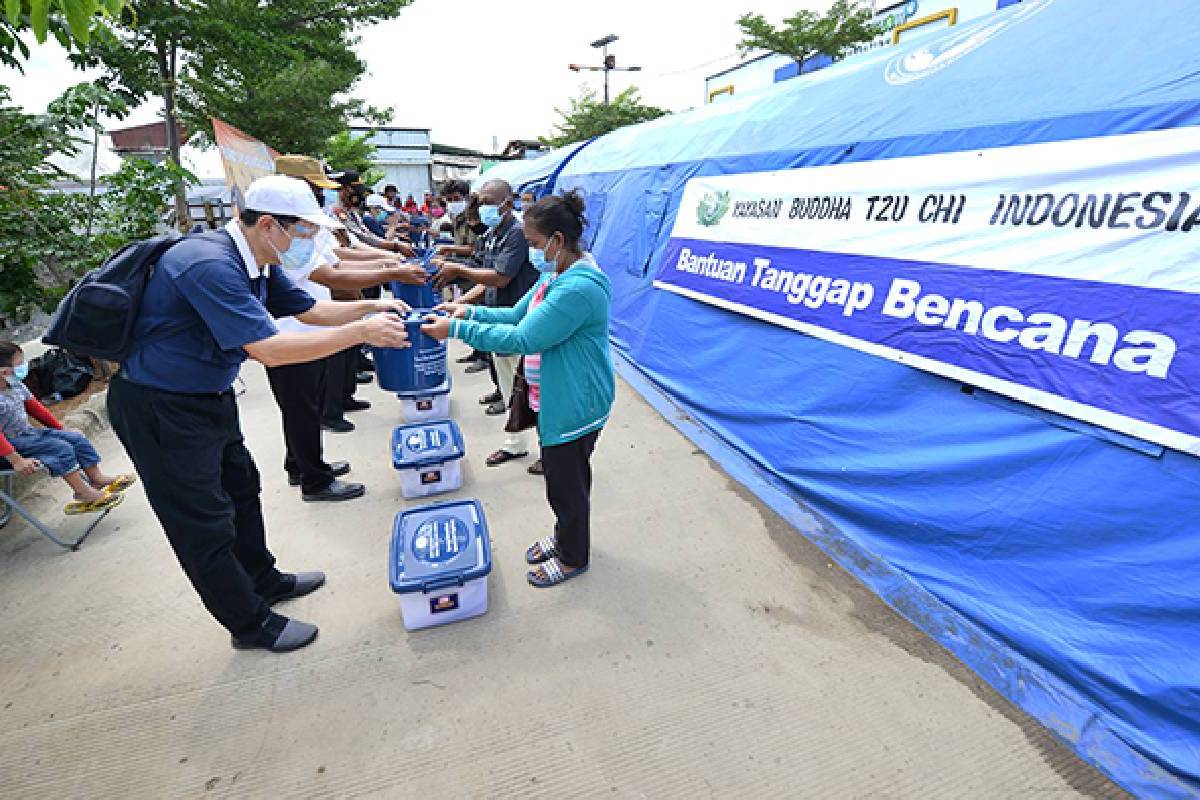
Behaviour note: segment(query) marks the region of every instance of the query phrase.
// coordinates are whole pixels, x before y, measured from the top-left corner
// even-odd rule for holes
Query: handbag
[[[537,427],[538,417],[538,412],[534,411],[529,403],[529,385],[525,377],[524,366],[524,359],[522,358],[514,377],[509,414],[504,430],[509,433],[516,433]]]

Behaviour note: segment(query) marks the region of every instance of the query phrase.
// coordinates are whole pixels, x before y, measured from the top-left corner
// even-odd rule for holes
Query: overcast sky
[[[611,33],[621,37],[610,49],[620,66],[641,65],[640,73],[612,73],[613,95],[632,83],[640,88],[644,102],[678,111],[704,103],[704,77],[737,63],[738,16],[751,9],[775,21],[801,8],[825,9],[830,0],[746,0],[729,4],[706,4],[688,0],[605,0],[591,3],[533,0],[516,3],[480,0],[416,0],[398,18],[362,31],[358,50],[369,69],[354,93],[375,105],[394,109],[393,126],[428,127],[437,143],[490,150],[494,138],[500,142],[548,134],[556,120],[555,107],[564,108],[584,83],[602,89],[602,73],[574,73],[566,67],[571,62],[600,64],[600,53],[588,43]],[[88,76],[71,68],[62,50],[52,41],[34,49],[24,77],[12,70],[0,70],[0,81],[10,87],[15,101],[31,111],[40,111],[65,87]],[[156,100],[137,110],[127,124],[153,122],[162,109]]]

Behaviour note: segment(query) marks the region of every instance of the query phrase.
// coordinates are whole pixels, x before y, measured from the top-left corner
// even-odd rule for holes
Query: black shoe
[[[482,405],[490,405],[490,404],[503,401],[502,395],[498,390],[480,398],[478,402]]]
[[[355,428],[354,424],[347,420],[342,419],[336,420],[323,420],[321,426],[324,431],[339,433],[345,433],[352,432]]]
[[[505,403],[501,400],[489,404],[485,410],[485,414],[492,416],[500,415],[506,413],[508,409]]]
[[[473,352],[465,356],[455,359],[456,363],[463,364],[468,364],[474,362],[483,360],[483,356],[477,351],[473,351]]]
[[[330,464],[328,470],[332,477],[337,478],[345,475],[349,473],[351,468],[348,462],[341,461]],[[293,487],[302,485],[302,477],[290,474],[288,475],[288,484]]]
[[[347,413],[366,410],[371,408],[371,403],[367,401],[354,398],[350,398],[350,399],[342,402],[343,411]]]
[[[302,500],[309,502],[332,502],[349,500],[361,497],[365,494],[365,486],[360,483],[345,482],[335,479],[329,486],[319,492],[302,494]]]
[[[238,650],[265,649],[274,653],[285,653],[300,649],[315,640],[319,629],[314,625],[271,613],[256,632],[238,637],[231,637],[231,645]]]
[[[469,365],[465,368],[464,372],[468,374],[484,371],[488,369],[487,363],[483,361],[477,361]]]
[[[357,384],[362,385],[370,384],[374,379],[373,373],[368,372],[358,372],[356,375],[356,380]]]
[[[315,591],[325,583],[326,576],[323,572],[314,571],[292,574],[283,573],[280,581],[272,591],[259,594],[270,605],[287,600],[302,597]]]
[[[364,356],[359,358],[358,368],[360,372],[368,372],[373,373],[377,371],[374,363],[370,358]]]

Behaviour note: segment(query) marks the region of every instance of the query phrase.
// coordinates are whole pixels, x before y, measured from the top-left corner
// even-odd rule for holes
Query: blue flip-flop
[[[579,568],[569,573],[564,572],[561,564],[557,558],[552,558],[540,564],[547,578],[542,578],[535,572],[527,572],[527,581],[536,588],[551,588],[586,572],[588,567]]]
[[[528,565],[535,566],[539,565],[550,559],[556,557],[560,554],[556,542],[556,537],[552,536],[548,536],[532,544],[526,551],[525,558]],[[535,547],[540,552],[540,556],[534,556]]]

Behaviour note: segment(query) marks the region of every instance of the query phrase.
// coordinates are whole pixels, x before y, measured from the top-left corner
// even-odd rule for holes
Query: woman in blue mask
[[[136,482],[134,475],[108,475],[101,470],[99,455],[85,436],[75,431],[67,431],[48,409],[35,398],[23,383],[29,372],[21,348],[12,342],[0,342],[0,374],[5,379],[0,393],[0,453],[18,474],[28,475],[43,467],[54,477],[61,477],[72,489],[75,498],[65,506],[64,512],[69,515],[101,511],[119,504],[123,498],[123,492]],[[44,428],[35,428],[30,422],[30,416],[42,424]]]
[[[543,275],[514,308],[492,308],[455,304],[441,306],[450,316],[430,319],[422,330],[438,339],[455,337],[483,351],[524,354],[528,407],[537,413],[547,497],[555,516],[554,534],[541,539],[528,548],[525,560],[535,568],[526,575],[531,585],[541,588],[555,586],[588,570],[590,551],[590,523],[591,455],[614,402],[615,384],[608,339],[611,288],[608,278],[582,250],[580,241],[585,223],[583,198],[576,192],[545,198],[524,210],[524,232],[530,246],[530,260]]]

